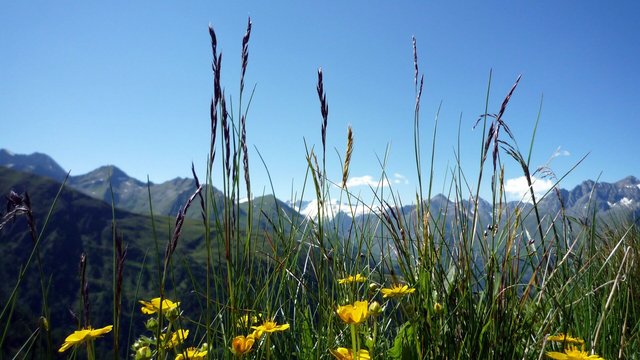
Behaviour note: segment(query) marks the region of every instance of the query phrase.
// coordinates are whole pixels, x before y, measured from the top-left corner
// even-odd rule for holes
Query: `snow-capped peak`
[[[327,201],[321,208],[317,199],[309,201],[300,200],[296,201],[287,201],[288,205],[301,214],[308,218],[315,218],[318,216],[318,212],[321,211],[323,216],[328,219],[332,219],[341,213],[349,217],[354,217],[370,213],[372,210],[360,203],[349,204],[347,203],[341,203],[337,200],[333,200]]]

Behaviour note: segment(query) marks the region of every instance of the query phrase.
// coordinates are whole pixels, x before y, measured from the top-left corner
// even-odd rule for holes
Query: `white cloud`
[[[389,182],[386,180],[375,180],[371,175],[366,175],[364,176],[356,177],[352,177],[348,179],[346,183],[347,187],[368,186],[375,188],[389,186]]]
[[[376,188],[387,187],[391,184],[397,184],[395,185],[405,184],[409,183],[408,179],[403,175],[399,173],[394,173],[391,179],[386,179],[382,180],[375,178],[371,175],[367,175],[356,177],[350,177],[347,181],[346,185],[349,187],[355,187],[364,186]]]
[[[553,159],[557,157],[566,157],[571,155],[572,154],[568,151],[563,149],[560,148],[562,147],[558,147],[554,153],[552,154],[551,159]]]
[[[517,178],[507,180],[505,184],[505,190],[507,194],[507,198],[510,200],[516,200],[526,202],[531,202],[529,187],[525,175]],[[537,200],[538,199],[553,187],[553,181],[546,179],[542,179],[532,176],[532,187]]]
[[[408,184],[409,182],[407,178],[403,175],[398,173],[394,173],[393,176],[393,183],[396,184]]]

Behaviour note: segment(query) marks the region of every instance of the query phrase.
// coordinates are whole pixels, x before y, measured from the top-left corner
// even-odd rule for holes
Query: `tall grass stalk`
[[[25,264],[21,266],[16,284],[11,292],[0,313],[0,320],[5,320],[6,324],[0,342],[0,348],[2,348],[11,323],[10,319],[15,303],[18,299],[17,296],[20,285],[35,255],[38,262],[41,289],[43,298],[44,314],[44,320],[47,324],[44,328],[46,335],[46,342],[47,350],[44,355],[50,359],[53,355],[52,346],[50,315],[49,316],[47,295],[44,284],[44,274],[42,269],[39,250],[39,246],[43,238],[54,208],[60,196],[68,178],[67,173],[54,198],[51,206],[44,220],[40,232],[36,235],[35,222],[30,202],[27,200],[27,207],[22,206],[13,210],[17,210],[16,214],[9,213],[5,215],[14,218],[19,215],[26,214],[31,218],[28,220],[29,228],[29,232],[34,241],[32,250]],[[6,224],[7,219],[3,219],[3,225]],[[6,310],[10,310],[9,314]]]

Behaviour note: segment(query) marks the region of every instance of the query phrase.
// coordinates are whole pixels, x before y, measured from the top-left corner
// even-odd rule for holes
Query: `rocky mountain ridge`
[[[174,216],[195,189],[195,180],[187,178],[177,178],[158,184],[146,183],[129,176],[123,171],[115,166],[102,166],[86,174],[71,176],[66,180],[68,186],[94,198],[110,203],[112,202],[110,187],[113,187],[113,199],[115,206],[135,213],[148,214],[150,210],[149,197],[150,191],[154,214]],[[570,190],[560,189],[539,200],[539,208],[543,214],[554,214],[563,209],[567,215],[577,217],[586,216],[592,213],[627,212],[640,213],[640,180],[632,175],[613,183],[599,182],[587,180]],[[7,150],[0,149],[0,166],[49,178],[59,182],[63,181],[67,173],[48,154],[36,153],[28,155],[14,154]],[[334,200],[324,206],[323,215],[342,223],[340,227],[349,226],[352,221],[363,221],[383,210],[362,205],[350,206]],[[265,202],[260,199],[254,199],[253,203],[269,203],[288,214],[297,213],[302,218],[312,219],[316,217],[319,209],[317,200],[294,200],[284,201],[274,198]],[[430,201],[432,211],[450,213],[458,205],[473,209],[465,199],[459,204],[438,193]],[[478,208],[480,219],[491,219],[491,204],[480,198]],[[405,206],[399,211],[405,215],[415,211],[416,204]],[[507,203],[508,208],[520,207],[525,209],[531,204],[516,202]],[[216,197],[224,196],[219,190],[212,188]],[[199,216],[197,212],[192,212],[190,216]]]

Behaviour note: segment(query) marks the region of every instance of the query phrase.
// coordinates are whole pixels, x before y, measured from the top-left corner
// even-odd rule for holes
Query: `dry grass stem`
[[[342,188],[346,188],[347,181],[349,176],[349,169],[353,148],[353,136],[352,127],[349,125],[347,135],[347,145],[345,159],[342,174]]]

